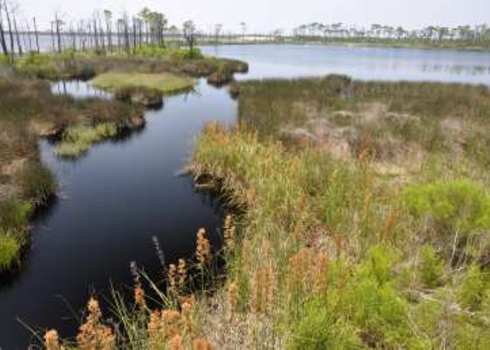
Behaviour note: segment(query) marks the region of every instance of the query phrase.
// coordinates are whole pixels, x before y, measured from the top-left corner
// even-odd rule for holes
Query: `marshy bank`
[[[144,112],[146,126],[138,132],[131,133],[124,139],[117,138],[95,145],[92,150],[74,161],[56,156],[55,151],[57,146],[44,139],[40,144],[41,162],[54,174],[59,188],[59,198],[37,217],[32,228],[33,245],[22,264],[22,271],[0,287],[1,326],[3,330],[0,344],[8,348],[24,348],[31,342],[39,343],[18,319],[42,333],[47,327],[56,327],[63,336],[73,336],[80,324],[78,316],[88,297],[95,291],[100,295],[109,295],[110,281],[123,292],[132,279],[128,262],[135,261],[152,276],[160,276],[162,268],[152,239],[157,236],[167,263],[192,254],[195,248],[195,236],[199,227],[205,227],[213,248],[221,245],[219,231],[223,218],[223,209],[216,199],[204,193],[194,191],[191,178],[178,176],[192,149],[192,140],[206,123],[215,120],[231,125],[236,122],[236,104],[228,96],[227,91],[209,87],[204,80],[198,80],[193,93],[165,98],[164,107]],[[36,299],[31,298],[32,290],[36,290]]]
[[[194,172],[207,178],[230,196],[233,203],[245,209],[234,250],[228,261],[228,283],[212,301],[206,301],[200,320],[204,334],[215,346],[227,349],[245,343],[244,349],[261,347],[302,349],[335,348],[436,348],[445,344],[454,348],[485,349],[490,345],[490,259],[490,201],[487,154],[490,113],[490,91],[488,87],[423,83],[391,83],[354,81],[342,75],[325,78],[244,82],[240,84],[239,113],[240,126],[232,132],[215,125],[208,126],[198,142],[194,156]]]
[[[0,107],[2,112],[1,157],[2,182],[0,187],[1,217],[0,268],[2,272],[2,291],[8,295],[9,286],[18,284],[16,276],[7,279],[7,274],[14,274],[22,266],[21,280],[29,269],[29,259],[24,266],[21,258],[32,251],[36,251],[40,243],[37,239],[29,250],[30,234],[29,220],[33,217],[34,209],[44,206],[55,193],[65,196],[63,185],[58,187],[52,173],[40,159],[38,137],[47,137],[55,142],[49,149],[57,159],[79,159],[83,154],[86,158],[88,150],[95,144],[109,140],[111,144],[121,144],[121,135],[138,134],[131,131],[141,130],[147,121],[143,116],[143,107],[150,107],[161,110],[163,96],[190,90],[202,84],[194,78],[211,73],[232,61],[201,57],[187,58],[181,55],[187,51],[175,49],[168,51],[159,48],[157,55],[153,49],[151,59],[148,54],[128,57],[124,55],[109,58],[93,53],[31,54],[17,59],[14,69],[6,69],[0,84],[2,96]],[[49,83],[38,78],[86,78],[100,78],[90,84],[85,84],[85,90],[79,97],[66,94],[74,84],[70,81],[55,83],[52,88]],[[14,344],[29,344],[20,324],[11,334],[12,343],[2,335],[0,346],[18,346]],[[5,325],[6,329],[15,325],[15,316],[22,308],[13,308],[16,303],[7,296],[2,295],[7,306],[3,307],[9,320]],[[93,88],[88,88],[99,83],[113,93],[105,94]],[[246,64],[235,60],[236,70],[246,70]],[[36,217],[36,223],[42,222],[51,209]],[[48,141],[41,141],[41,150],[48,145]],[[23,333],[25,342],[20,340],[19,333]],[[38,231],[40,225],[35,225],[34,234]],[[59,201],[50,202],[55,208]],[[173,67],[173,72],[167,72],[168,67]],[[17,291],[16,298],[23,292]],[[45,268],[38,278],[45,274]],[[209,221],[203,217],[204,224]],[[98,72],[106,72],[97,76]]]
[[[488,87],[449,84],[361,82],[339,75],[328,78],[241,82],[239,99],[239,126],[230,129],[216,124],[209,124],[197,141],[191,166],[196,178],[207,179],[209,187],[225,193],[230,203],[243,210],[237,221],[225,220],[224,228],[227,281],[210,296],[205,290],[190,296],[185,288],[175,295],[171,287],[162,296],[163,310],[148,309],[143,286],[137,282],[134,291],[134,308],[116,310],[117,331],[99,317],[95,323],[106,334],[95,339],[107,341],[111,348],[170,346],[185,348],[276,348],[309,349],[395,348],[428,349],[447,345],[455,348],[486,349],[490,344],[489,324],[490,302],[490,198],[487,159],[472,150],[485,149],[486,140],[477,133],[485,133],[490,116]],[[186,265],[180,263],[169,267],[168,281],[178,278]],[[93,317],[89,316],[80,330],[77,344],[83,347],[87,329]],[[197,262],[209,246],[198,239],[196,250]],[[412,146],[420,152],[417,166],[412,167]],[[89,302],[89,315],[98,315],[95,300]],[[389,174],[380,170],[380,163],[398,170]],[[340,143],[347,147],[341,154],[335,146]],[[54,339],[56,333],[50,332],[48,339]],[[454,127],[461,122],[467,127]]]

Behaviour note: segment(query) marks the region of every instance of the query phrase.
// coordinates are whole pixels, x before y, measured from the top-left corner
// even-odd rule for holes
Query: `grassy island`
[[[166,94],[175,93],[192,89],[195,83],[193,79],[186,77],[179,76],[169,73],[150,74],[138,73],[103,73],[105,74],[98,75],[92,82],[94,86],[106,90],[115,91],[120,89],[143,88],[157,91]]]

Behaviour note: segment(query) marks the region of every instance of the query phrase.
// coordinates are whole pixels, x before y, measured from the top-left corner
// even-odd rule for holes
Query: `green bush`
[[[29,202],[22,202],[15,199],[10,199],[0,203],[0,231],[8,232],[15,231],[22,231],[27,224],[30,213],[31,215],[32,207]]]
[[[406,190],[405,197],[407,205],[413,214],[419,217],[428,217],[434,220],[438,224],[445,228],[450,229],[452,233],[457,231],[461,233],[468,233],[475,230],[490,228],[490,197],[481,186],[467,180],[455,180],[444,182],[444,181],[423,185],[417,185],[411,186]]]
[[[20,244],[16,238],[9,234],[0,231],[0,272],[8,270],[16,261],[19,257],[20,248]]]
[[[460,303],[464,306],[469,308],[473,310],[478,310],[485,296],[486,284],[479,266],[475,265],[471,265],[468,270],[464,278],[459,290],[458,297]]]
[[[423,239],[427,240],[441,248],[446,258],[451,257],[451,264],[463,261],[463,258],[478,259],[484,254],[484,247],[488,245],[489,237],[486,231],[490,229],[490,197],[482,187],[475,183],[468,180],[454,180],[450,181],[440,181],[423,185],[413,185],[408,187],[404,194],[405,203],[413,216],[423,225],[419,232],[426,235]]]
[[[419,272],[421,280],[425,287],[430,288],[434,288],[440,285],[442,276],[444,271],[443,261],[437,256],[432,246],[430,245],[425,245],[421,250],[421,261],[419,267]]]
[[[368,256],[359,266],[353,277],[347,286],[343,298],[343,310],[338,311],[350,315],[352,322],[361,329],[364,341],[376,348],[391,348],[399,346],[417,348],[421,347],[420,340],[413,331],[410,325],[408,316],[409,304],[395,288],[392,282],[392,269],[396,260],[396,253],[386,247],[376,246],[371,249]]]
[[[0,64],[9,64],[10,60],[9,62],[9,57],[7,55],[1,54],[0,55]]]
[[[362,347],[361,341],[357,335],[356,329],[350,324],[342,319],[341,315],[337,314],[326,305],[324,301],[319,299],[315,299],[305,304],[303,317],[292,327],[294,331],[289,345],[289,349],[296,350],[347,349],[353,349]]]
[[[29,54],[18,58],[15,63],[16,70],[21,73],[28,76],[42,78],[55,78],[58,74],[58,70],[53,58],[53,56],[46,54],[29,53]]]
[[[203,56],[201,50],[197,48],[193,48],[192,50],[180,49],[174,50],[170,53],[172,58],[177,60],[186,59],[201,59],[205,56]]]

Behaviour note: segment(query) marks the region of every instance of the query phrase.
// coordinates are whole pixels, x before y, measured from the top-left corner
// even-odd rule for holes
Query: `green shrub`
[[[18,259],[20,250],[20,244],[15,237],[9,234],[0,231],[0,272],[8,270]]]
[[[380,285],[382,285],[388,282],[392,279],[392,269],[397,257],[397,255],[395,251],[389,248],[379,245],[370,248],[367,258],[363,265],[361,269],[362,272],[371,277]]]
[[[15,199],[10,199],[0,203],[0,230],[6,232],[16,231],[20,231],[24,229],[27,224],[29,216],[31,213],[32,207],[29,202],[22,202]]]
[[[57,67],[54,60],[53,56],[46,54],[29,53],[29,54],[21,57],[16,60],[15,65],[17,71],[28,76],[42,78],[55,78],[59,75]]]
[[[344,288],[339,290],[339,304],[336,308],[336,312],[343,315],[348,315],[350,321],[359,331],[364,344],[374,348],[398,348],[425,349],[425,342],[414,330],[411,324],[409,316],[410,305],[405,299],[400,291],[395,287],[393,269],[400,256],[395,250],[388,247],[378,245],[371,248],[367,256],[355,269],[354,273]],[[332,298],[330,290],[327,297]]]
[[[0,54],[0,65],[4,65],[9,64],[10,60],[8,56],[3,54]]]
[[[177,60],[186,59],[200,59],[204,58],[203,54],[199,48],[193,48],[192,50],[180,49],[174,50],[170,53],[172,58]]]
[[[361,348],[362,344],[358,336],[355,328],[349,323],[342,319],[342,315],[336,313],[328,307],[322,299],[315,299],[308,302],[304,307],[304,313],[302,317],[292,328],[294,331],[288,348],[294,350],[348,349]]]
[[[475,265],[471,265],[467,271],[459,290],[458,298],[460,303],[464,306],[469,308],[473,310],[478,310],[485,296],[486,284],[479,266]]]
[[[490,197],[481,186],[467,180],[455,180],[444,182],[444,181],[423,185],[418,185],[410,186],[406,191],[405,198],[409,208],[413,214],[420,217],[424,216],[432,219],[441,226],[448,229],[453,233],[457,231],[461,233],[468,233],[474,230],[485,229],[490,228]]]
[[[444,271],[443,261],[437,256],[432,246],[430,245],[424,245],[421,250],[421,261],[419,267],[419,272],[421,280],[425,287],[430,288],[434,288],[440,285],[442,276]]]
[[[114,123],[101,123],[93,127],[82,125],[73,126],[68,128],[63,135],[63,140],[56,146],[55,153],[60,156],[65,157],[77,157],[87,152],[93,144],[103,141],[105,139],[116,136],[118,130]]]
[[[411,214],[426,226],[419,231],[427,236],[422,238],[428,240],[443,249],[444,254],[447,258],[451,257],[451,264],[461,261],[463,257],[478,259],[483,253],[482,247],[488,244],[488,236],[485,232],[490,228],[490,197],[482,187],[475,183],[468,180],[453,180],[451,181],[440,181],[423,185],[413,185],[408,187],[404,194],[405,202]]]

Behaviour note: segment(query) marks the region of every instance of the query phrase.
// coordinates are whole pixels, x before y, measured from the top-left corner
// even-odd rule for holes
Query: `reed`
[[[255,345],[258,332],[264,332],[263,324],[272,325],[260,337],[262,343],[285,344],[296,349],[331,348],[394,347],[401,346],[426,348],[439,345],[440,338],[430,340],[415,330],[425,322],[416,311],[421,298],[429,297],[439,300],[438,291],[452,290],[451,303],[463,309],[464,305],[457,297],[461,278],[469,272],[465,261],[480,261],[489,247],[488,234],[475,226],[471,228],[472,236],[471,245],[456,244],[456,257],[465,249],[464,259],[450,259],[451,254],[426,253],[421,264],[418,257],[428,244],[433,249],[443,242],[435,233],[447,232],[453,219],[442,213],[456,213],[458,225],[466,227],[470,217],[483,225],[486,210],[484,190],[474,191],[476,185],[460,186],[455,179],[462,173],[456,168],[425,168],[401,182],[376,172],[377,158],[362,150],[357,157],[339,159],[323,148],[313,145],[293,147],[280,142],[280,135],[268,134],[247,124],[231,132],[211,124],[199,139],[194,157],[194,170],[196,174],[212,175],[232,205],[241,209],[244,214],[240,219],[240,241],[236,242],[233,256],[227,254],[228,282],[222,301],[228,305],[220,319],[222,323],[229,322],[231,313],[233,322],[254,318],[263,320],[253,326],[247,323],[248,334],[240,339]],[[482,295],[481,278],[466,278],[470,295]],[[457,333],[483,316],[480,306],[472,318],[458,325]],[[482,328],[476,327],[464,336],[465,341],[481,337]],[[441,186],[434,181],[442,172],[447,180]],[[471,173],[476,182],[489,183],[477,173]],[[225,218],[224,237],[231,226],[231,219]],[[452,345],[463,341],[463,335],[451,337]],[[446,224],[434,226],[434,218],[442,218]],[[423,208],[421,215],[409,207]],[[446,190],[452,193],[451,200],[445,197]],[[437,206],[448,200],[452,205]],[[244,299],[247,308],[238,307]],[[439,196],[444,200],[430,200]],[[455,261],[458,269],[452,270]]]

